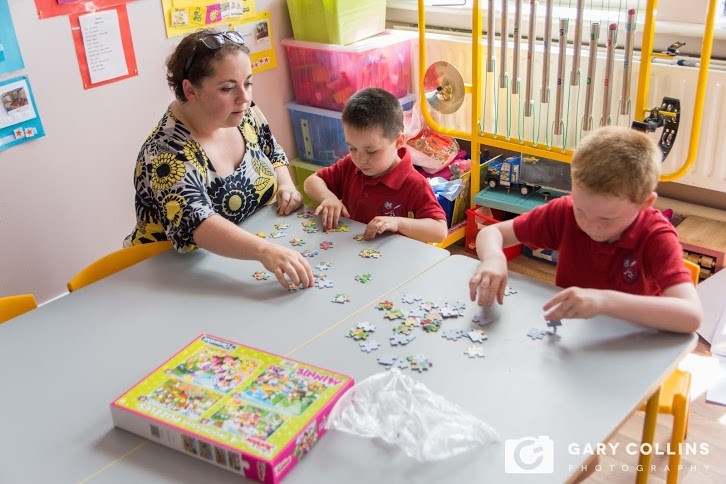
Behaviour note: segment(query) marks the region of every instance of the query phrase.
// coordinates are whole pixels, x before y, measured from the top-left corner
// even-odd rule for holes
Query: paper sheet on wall
[[[253,17],[236,26],[234,29],[242,35],[250,51],[253,72],[258,73],[276,67],[276,59],[274,46],[272,42],[272,25],[269,11],[261,11]]]
[[[161,0],[167,34],[169,38],[190,33],[203,28],[231,29],[257,14],[254,0]]]
[[[128,75],[128,71],[124,55],[118,16],[117,11],[115,9],[79,16],[79,20],[87,61],[91,83],[95,84],[104,81]]]
[[[45,134],[40,117],[36,109],[33,94],[27,76],[23,76],[10,79],[0,80],[0,151],[25,142],[40,138]]]

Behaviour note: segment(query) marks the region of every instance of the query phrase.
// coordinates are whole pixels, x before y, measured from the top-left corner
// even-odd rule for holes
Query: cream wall
[[[166,39],[160,0],[135,0],[127,5],[139,76],[85,91],[82,86],[68,19],[64,16],[39,21],[33,0],[8,0],[20,47],[46,134],[43,138],[0,152],[0,295],[34,293],[40,303],[66,292],[65,283],[81,268],[105,254],[117,249],[134,224],[132,172],[139,147],[173,98],[164,78],[164,59],[180,38]],[[279,67],[256,75],[254,98],[264,111],[276,136],[291,157],[296,155],[292,126],[284,103],[294,98],[285,55],[278,41],[292,36],[285,0],[256,0],[257,10],[270,10]]]

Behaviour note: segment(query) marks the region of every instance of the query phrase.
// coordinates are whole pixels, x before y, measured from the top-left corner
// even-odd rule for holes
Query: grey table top
[[[265,281],[256,281],[251,274],[264,269],[259,262],[232,260],[202,251],[181,255],[168,251],[0,325],[0,378],[5,389],[0,400],[0,431],[3,435],[0,456],[0,482],[78,482],[92,476],[146,441],[112,427],[109,403],[202,332],[212,334],[284,355],[449,255],[447,251],[397,235],[385,235],[367,243],[352,238],[365,226],[348,220],[349,232],[305,234],[298,216],[278,217],[271,206],[265,208],[241,224],[248,232],[273,232],[278,221],[290,224],[285,237],[273,241],[291,247],[289,239],[301,236],[307,243],[297,249],[319,249],[320,255],[310,259],[311,266],[324,259],[335,264],[326,272],[335,285],[325,289],[311,288],[294,292],[284,291],[273,277]],[[160,464],[158,471],[147,466],[129,472],[149,473],[143,478],[123,477],[123,482],[176,481],[197,475],[196,481],[209,479],[207,465],[178,477],[175,470]],[[357,255],[363,247],[381,250],[381,259],[365,259]],[[350,302],[341,305],[331,301],[337,292],[350,294]],[[370,273],[374,278],[364,285],[354,280],[355,274]],[[327,251],[318,248],[321,241],[332,241],[335,246]],[[104,481],[102,472],[93,481]]]
[[[377,362],[377,357],[387,353],[402,355],[423,353],[434,363],[430,370],[421,374],[403,370],[434,391],[491,425],[500,434],[502,441],[444,461],[418,463],[393,446],[376,439],[364,439],[330,430],[309,454],[284,480],[290,483],[352,482],[418,483],[437,482],[563,482],[588,456],[569,454],[567,445],[606,442],[609,435],[657,386],[696,343],[696,336],[653,331],[619,320],[600,318],[566,321],[557,338],[546,336],[541,340],[531,340],[526,333],[532,328],[546,329],[540,306],[558,289],[512,274],[509,285],[518,292],[507,297],[504,305],[483,309],[468,301],[467,281],[477,262],[467,257],[452,256],[346,319],[291,353],[293,357],[362,379],[384,370]],[[106,454],[107,460],[119,457],[107,449],[137,446],[134,451],[94,474],[92,482],[114,483],[127,482],[239,482],[236,475],[108,427],[107,412],[93,410],[102,429],[91,444],[95,454]],[[395,323],[386,320],[376,306],[380,300],[392,301],[402,311],[419,305],[401,302],[403,294],[414,294],[434,303],[465,302],[464,316],[444,320],[441,332],[428,333],[415,329],[416,339],[404,347],[390,347],[387,340]],[[506,474],[504,464],[506,440],[545,436],[552,441],[552,474]],[[482,344],[486,358],[469,359],[463,352],[473,342],[462,339],[451,341],[442,337],[442,330],[480,328],[471,322],[475,315],[489,316],[494,321],[482,328],[489,338]],[[382,344],[379,350],[365,354],[345,333],[361,320],[377,324],[373,337]],[[87,447],[78,454],[89,454]]]

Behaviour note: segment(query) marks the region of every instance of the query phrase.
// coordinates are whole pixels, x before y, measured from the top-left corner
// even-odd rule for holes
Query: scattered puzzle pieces
[[[558,327],[561,327],[562,325],[561,321],[557,320],[546,321],[548,322],[546,324],[548,328],[552,329],[553,334],[556,334],[557,332]]]
[[[305,257],[311,258],[317,256],[319,253],[319,251],[314,249],[305,249],[307,250],[303,250],[301,254],[304,258]]]
[[[350,228],[346,225],[342,224],[338,224],[338,225],[332,228],[328,229],[326,229],[326,233],[337,232],[348,232]]]
[[[543,339],[546,333],[547,332],[536,328],[531,328],[527,334],[528,338],[529,337],[533,340],[539,340]]]
[[[343,304],[347,302],[350,302],[350,297],[348,294],[342,293],[338,293],[340,294],[336,294],[335,298],[331,301],[333,302]]]
[[[315,267],[316,269],[321,270],[327,270],[331,268],[333,264],[334,263],[329,262],[325,262],[321,261]]]
[[[356,327],[358,327],[364,330],[365,331],[371,332],[375,331],[376,327],[376,325],[366,321],[361,321],[363,322],[358,322],[356,323]]]
[[[403,334],[393,334],[389,339],[392,346],[402,345],[406,345],[415,339],[415,335]]]
[[[472,342],[476,343],[478,342],[482,342],[488,339],[487,335],[481,330],[473,330],[466,333],[466,335],[470,338]]]
[[[314,216],[314,213],[309,211],[305,211],[301,213],[296,214],[298,218],[309,218]]]
[[[409,304],[413,304],[414,302],[419,301],[423,298],[414,294],[404,294],[401,299],[402,299],[402,302]]]
[[[467,348],[464,352],[470,358],[475,358],[479,357],[483,358],[485,357],[484,352],[484,347],[480,346],[473,345],[468,347]]]
[[[450,340],[455,341],[463,337],[464,333],[460,330],[454,329],[447,329],[449,330],[444,330],[442,333],[442,337],[443,337]]]
[[[266,238],[266,234],[263,232],[258,232],[256,235],[261,238]]]
[[[329,288],[335,287],[333,281],[324,277],[321,278],[316,278],[315,282],[315,286],[320,289]]]
[[[365,249],[360,251],[359,255],[364,258],[373,258],[377,259],[381,257],[381,253],[379,250],[375,249]]]
[[[282,231],[278,232],[279,231],[272,231],[270,235],[271,238],[281,238],[286,236],[286,232]]]
[[[380,301],[377,306],[376,308],[379,310],[392,310],[394,307],[394,303],[390,301]]]
[[[432,362],[427,359],[425,355],[421,354],[417,354],[415,355],[407,356],[406,359],[410,365],[411,369],[420,372],[427,371],[432,366]]]
[[[404,319],[404,315],[402,311],[394,308],[385,312],[384,317],[390,320],[400,319]]]
[[[348,331],[347,335],[346,336],[354,339],[355,340],[365,340],[370,336],[370,332],[366,331],[363,328],[357,327]]]
[[[254,278],[259,281],[269,279],[271,275],[269,273],[262,271],[258,271],[253,274]]]
[[[364,241],[364,235],[362,234],[358,234],[353,237],[355,241]]]
[[[287,229],[291,226],[290,225],[286,223],[276,223],[275,225],[274,223],[274,228],[279,231]]]
[[[288,282],[288,291],[296,291],[302,289],[304,287],[302,283],[301,283],[297,285],[292,282]]]
[[[326,250],[330,249],[334,247],[334,243],[331,241],[324,241],[319,244],[320,249],[325,250]]]
[[[296,237],[290,240],[290,244],[294,246],[300,246],[305,244],[304,240]]]
[[[371,281],[372,279],[372,275],[368,273],[364,274],[358,275],[355,276],[355,280],[363,284],[364,284]]]
[[[494,320],[484,315],[475,315],[472,319],[473,323],[478,325],[483,326],[490,324]]]
[[[380,345],[377,341],[373,339],[368,339],[370,340],[360,341],[359,345],[361,350],[367,353],[369,353],[375,350],[379,349]]]

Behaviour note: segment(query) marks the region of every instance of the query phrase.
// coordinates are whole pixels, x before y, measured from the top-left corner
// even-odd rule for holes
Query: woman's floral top
[[[253,104],[238,127],[246,147],[244,157],[239,167],[227,177],[221,177],[215,170],[201,146],[191,135],[188,128],[168,110],[141,148],[137,161],[134,178],[136,191],[135,202],[137,223],[133,231],[124,242],[125,246],[169,240],[180,253],[196,249],[192,233],[203,221],[216,213],[235,223],[239,223],[273,198],[278,187],[274,169],[289,164],[283,149],[275,140],[261,111]]]

